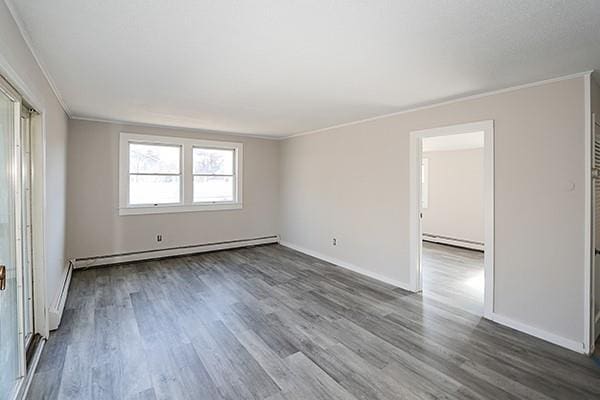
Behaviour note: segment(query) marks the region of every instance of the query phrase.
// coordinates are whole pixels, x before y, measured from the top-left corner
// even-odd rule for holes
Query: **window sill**
[[[219,203],[215,204],[204,204],[182,205],[167,205],[161,206],[119,207],[119,216],[132,215],[157,214],[163,214],[187,212],[210,211],[230,210],[241,209],[243,208],[241,203]]]

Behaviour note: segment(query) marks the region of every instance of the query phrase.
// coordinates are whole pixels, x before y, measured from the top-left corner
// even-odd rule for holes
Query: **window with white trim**
[[[178,204],[181,200],[181,146],[177,145],[154,144],[129,142],[129,205],[141,205]]]
[[[193,202],[214,202],[233,201],[235,198],[236,182],[235,165],[235,149],[229,149],[200,147],[194,146],[193,151]]]
[[[120,142],[120,164],[119,211],[120,215],[235,209],[242,207],[241,196],[242,143],[235,143],[162,136],[121,133]]]

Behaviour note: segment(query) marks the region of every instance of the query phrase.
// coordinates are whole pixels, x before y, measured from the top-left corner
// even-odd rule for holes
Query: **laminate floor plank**
[[[277,400],[500,399],[600,399],[600,368],[588,358],[481,318],[483,253],[426,243],[424,247],[424,294],[415,294],[358,274],[279,245],[268,245],[74,271],[60,328],[49,337],[30,388],[28,399],[136,399]]]

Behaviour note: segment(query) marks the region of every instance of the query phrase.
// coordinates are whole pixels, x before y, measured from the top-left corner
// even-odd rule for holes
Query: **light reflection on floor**
[[[484,273],[485,272],[481,271],[477,273],[476,274],[476,275],[468,278],[464,280],[464,284],[471,289],[472,289],[479,292],[483,295],[484,285]]]
[[[484,277],[483,264],[483,252],[424,242],[423,247],[423,293],[424,299],[429,298],[457,307],[479,316],[483,316]]]

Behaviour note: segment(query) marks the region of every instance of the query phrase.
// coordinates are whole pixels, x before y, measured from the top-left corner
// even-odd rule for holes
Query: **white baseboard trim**
[[[569,339],[526,324],[512,319],[494,312],[490,316],[492,321],[530,335],[548,342],[576,352],[586,354],[584,343]]]
[[[48,311],[48,322],[50,331],[55,330],[59,327],[63,312],[67,297],[71,279],[73,266],[70,262],[68,265],[66,274],[62,286],[58,292]]]
[[[339,259],[325,255],[309,249],[307,249],[289,242],[281,241],[278,243],[281,245],[300,252],[322,260],[343,268],[391,285],[406,290],[411,291],[410,286],[408,283],[403,282],[383,276],[379,274],[369,271],[366,269]]]
[[[75,269],[86,268],[100,266],[106,266],[119,263],[148,260],[152,259],[170,257],[235,248],[239,248],[257,245],[278,243],[279,239],[275,234],[267,238],[263,238],[242,240],[235,240],[227,242],[223,242],[212,244],[200,244],[196,246],[187,246],[179,248],[163,249],[165,250],[158,249],[134,254],[94,257],[91,259],[74,259],[73,262]]]
[[[514,320],[496,313],[492,313],[489,319],[495,322],[538,338],[576,352],[581,353],[585,353],[584,345],[580,342],[562,337],[558,335],[528,325]],[[339,259],[321,254],[315,251],[284,241],[280,241],[281,245],[300,252],[328,262],[349,270],[392,285],[412,292],[409,284],[382,276],[378,274]]]

